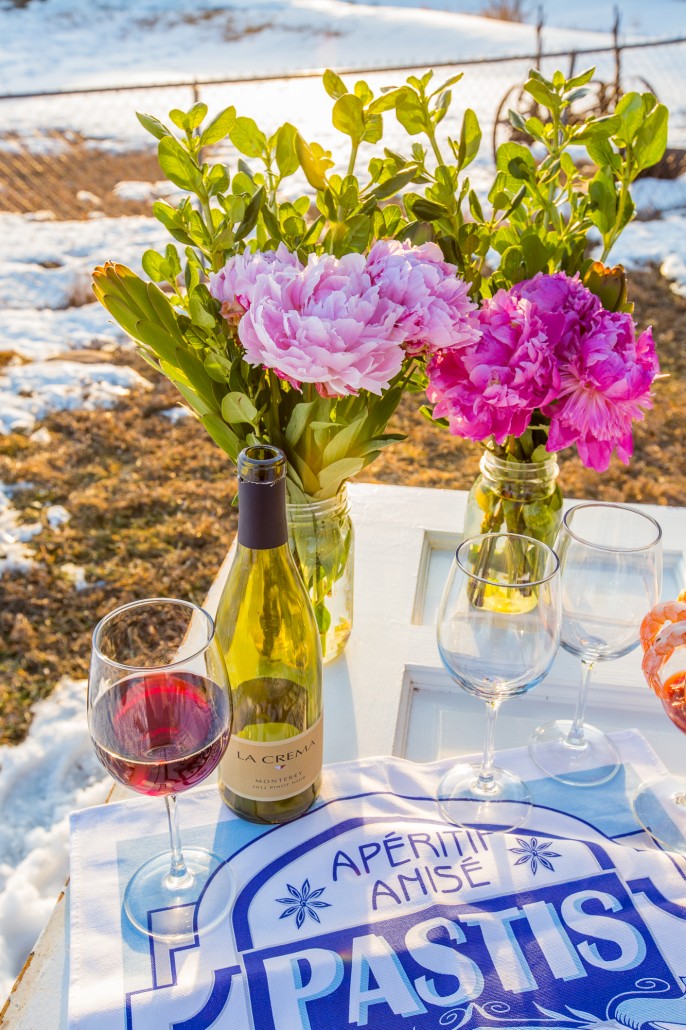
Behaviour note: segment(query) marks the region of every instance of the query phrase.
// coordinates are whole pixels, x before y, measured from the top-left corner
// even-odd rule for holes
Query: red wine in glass
[[[88,726],[98,758],[116,780],[140,794],[164,798],[169,836],[169,848],[152,855],[131,877],[124,892],[123,910],[130,923],[143,934],[166,941],[184,941],[198,932],[207,931],[227,916],[232,900],[231,873],[225,869],[222,874],[223,892],[205,892],[205,887],[225,862],[222,856],[197,843],[182,849],[177,808],[177,795],[200,783],[217,767],[229,740],[233,715],[229,680],[210,614],[190,602],[171,598],[151,598],[127,603],[104,617],[95,628],[88,684]],[[196,919],[202,897],[202,927]]]
[[[91,717],[91,734],[96,752],[101,762],[114,778],[131,789],[146,795],[163,796],[187,790],[208,776],[216,767],[228,743],[230,719],[228,694],[211,680],[193,673],[164,671],[135,674],[120,680],[100,696],[94,705]]]

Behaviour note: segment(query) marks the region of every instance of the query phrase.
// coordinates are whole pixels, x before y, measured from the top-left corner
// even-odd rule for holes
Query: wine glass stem
[[[571,746],[580,747],[584,745],[584,722],[585,710],[591,677],[595,662],[582,659],[581,666],[581,681],[574,718],[565,742]]]
[[[189,876],[182,850],[179,829],[177,802],[175,794],[165,795],[169,829],[171,862],[168,876],[169,886],[178,885]]]
[[[495,742],[495,729],[498,710],[500,702],[490,701],[485,703],[487,708],[487,721],[483,755],[478,777],[475,785],[477,790],[486,794],[495,792],[496,786],[493,769]]]

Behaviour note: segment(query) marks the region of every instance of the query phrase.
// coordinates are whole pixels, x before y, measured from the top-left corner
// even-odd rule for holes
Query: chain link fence
[[[267,132],[292,119],[304,135],[323,144],[340,163],[347,162],[346,140],[331,127],[331,102],[319,81],[320,72],[304,72],[296,74],[224,80],[202,80],[87,90],[0,96],[0,212],[44,212],[37,217],[79,218],[149,213],[151,197],[165,190],[162,185],[146,189],[141,183],[157,183],[162,177],[155,157],[155,141],[140,127],[134,112],[143,111],[164,118],[172,107],[186,108],[201,98],[213,113],[232,103],[240,114],[253,117]],[[486,185],[492,176],[493,148],[509,133],[507,111],[524,103],[521,86],[533,65],[549,76],[557,67],[566,73],[596,66],[593,102],[599,111],[611,110],[622,91],[650,89],[670,110],[669,150],[666,158],[641,187],[641,210],[648,213],[686,204],[686,37],[656,42],[623,45],[566,53],[538,53],[516,57],[473,60],[435,67],[437,81],[461,70],[465,75],[454,91],[453,111],[444,124],[447,133],[456,134],[462,111],[469,106],[477,112],[484,136],[480,157],[470,171],[474,186]],[[337,69],[345,78],[363,77],[377,94],[382,86],[401,84],[417,68],[387,68]],[[384,144],[401,152],[408,150],[408,138],[390,113],[384,118]],[[654,177],[673,179],[667,192]]]

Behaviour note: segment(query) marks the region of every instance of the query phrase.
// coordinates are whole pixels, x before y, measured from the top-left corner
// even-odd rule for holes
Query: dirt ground
[[[106,358],[135,366],[152,384],[152,390],[133,394],[112,411],[56,413],[46,420],[50,443],[38,443],[19,433],[0,437],[0,481],[21,485],[12,500],[26,522],[34,522],[49,504],[64,504],[72,519],[58,530],[46,525],[32,543],[36,565],[28,574],[0,577],[0,742],[20,742],[30,725],[32,703],[48,695],[61,675],[84,676],[87,672],[91,631],[98,618],[117,605],[139,597],[164,594],[202,600],[230,544],[236,526],[234,474],[227,460],[192,417],[173,424],[161,412],[179,399],[172,386],[129,350]],[[641,326],[652,323],[665,378],[656,384],[654,411],[635,430],[635,458],[628,468],[615,461],[603,477],[583,468],[577,457],[562,454],[560,482],[564,495],[686,506],[684,390],[686,383],[686,301],[671,293],[668,283],[654,270],[631,274],[631,294]],[[390,429],[407,434],[406,441],[389,449],[358,478],[370,481],[467,490],[478,470],[479,446],[454,438],[418,413],[421,398],[406,397]],[[149,205],[124,202],[112,190],[120,179],[158,180],[161,176],[153,154],[95,155],[73,139],[60,176],[60,191],[51,194],[51,204],[58,218],[86,218],[94,201],[77,199],[80,190],[97,194],[99,208],[108,215],[149,213]],[[0,192],[0,210],[29,211],[46,202],[34,187],[37,170],[22,162],[2,176],[13,190]],[[83,566],[87,587],[77,591],[64,565]],[[93,360],[98,355],[76,351],[74,360]],[[11,154],[3,153],[2,162],[13,161]]]

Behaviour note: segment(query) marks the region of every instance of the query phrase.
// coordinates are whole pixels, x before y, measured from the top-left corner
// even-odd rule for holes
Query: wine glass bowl
[[[88,725],[94,748],[101,763],[118,782],[140,794],[165,797],[169,822],[170,850],[153,857],[138,870],[125,889],[124,910],[132,924],[148,935],[171,940],[179,939],[192,930],[195,904],[207,880],[224,860],[203,848],[181,849],[176,809],[176,795],[203,781],[217,766],[229,741],[232,711],[225,666],[215,638],[213,619],[204,610],[186,601],[157,598],[130,603],[112,612],[97,624],[94,634],[88,689]],[[218,921],[225,909],[215,914]]]
[[[619,769],[619,755],[611,739],[599,729],[585,723],[585,709],[591,673],[596,662],[619,659],[639,645],[642,614],[658,600],[662,570],[661,529],[652,516],[631,507],[603,502],[591,502],[574,506],[565,515],[558,536],[556,547],[560,560],[562,591],[562,615],[561,646],[582,661],[582,678],[575,716],[570,720],[558,720],[535,729],[530,741],[530,752],[537,765],[548,775],[569,785],[592,786],[609,780]]]
[[[526,786],[510,772],[493,766],[495,717],[501,701],[534,688],[548,672],[558,649],[560,614],[557,555],[545,544],[517,534],[487,534],[467,539],[458,547],[440,605],[437,623],[437,643],[442,662],[452,680],[467,693],[486,701],[488,717],[484,754],[480,767],[462,763],[448,771],[439,785],[439,807],[446,818],[453,823],[487,822],[511,829],[522,824],[531,808]]]

